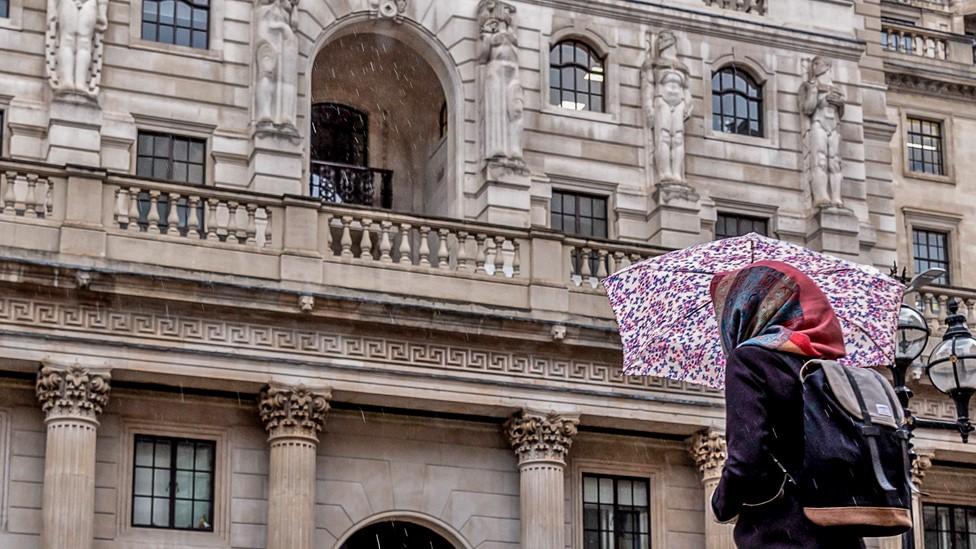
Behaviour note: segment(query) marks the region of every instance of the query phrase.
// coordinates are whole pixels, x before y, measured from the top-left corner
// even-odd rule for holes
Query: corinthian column
[[[521,523],[521,547],[536,549],[564,549],[565,508],[564,487],[564,471],[567,455],[577,430],[578,417],[551,413],[547,414],[522,410],[507,421],[504,428],[509,441],[519,459]]]
[[[727,456],[726,441],[723,433],[709,429],[695,434],[690,440],[689,451],[701,474],[704,489],[705,507],[705,527],[706,549],[735,549],[732,532],[733,528],[731,524],[725,524],[717,522],[713,514],[711,504],[712,496],[719,482]]]
[[[328,389],[312,390],[300,385],[295,387],[272,383],[262,390],[259,401],[259,413],[267,431],[270,449],[267,549],[313,549],[314,511],[317,433],[321,430],[332,393]]]
[[[91,549],[93,542],[96,449],[97,419],[107,402],[110,389],[110,377],[107,372],[95,372],[77,365],[66,367],[43,365],[39,372],[36,383],[36,394],[44,413],[47,432],[42,503],[42,516],[41,549]]]

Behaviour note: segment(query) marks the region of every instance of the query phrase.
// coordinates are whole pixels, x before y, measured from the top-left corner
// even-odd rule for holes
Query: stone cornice
[[[59,418],[80,418],[95,421],[107,404],[110,390],[110,375],[106,372],[95,372],[77,365],[63,367],[52,365],[43,365],[38,372],[36,383],[36,395],[48,420]]]
[[[521,465],[539,462],[548,462],[565,466],[566,457],[577,433],[578,417],[551,413],[543,413],[524,410],[517,413],[504,424],[504,432],[517,456]]]
[[[699,432],[692,436],[689,442],[689,453],[701,473],[704,482],[717,479],[721,476],[723,468],[727,458],[727,449],[725,437],[723,433],[710,429]]]
[[[939,79],[937,74],[933,73],[918,74],[906,72],[900,72],[886,66],[886,72],[885,76],[887,85],[892,89],[914,93],[943,97],[947,96],[969,100],[976,98],[976,80],[964,82],[954,78]]]
[[[332,393],[327,389],[310,389],[302,385],[292,386],[276,383],[270,383],[262,389],[258,402],[258,411],[271,440],[284,437],[301,437],[317,440],[317,433],[322,429]]]

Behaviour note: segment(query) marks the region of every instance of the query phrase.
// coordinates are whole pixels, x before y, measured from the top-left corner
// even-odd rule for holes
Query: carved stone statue
[[[107,26],[107,14],[108,0],[48,0],[47,13],[46,62],[49,81],[57,97],[73,96],[87,100],[94,100],[98,92],[102,61],[103,36]]]
[[[643,99],[647,126],[650,131],[651,141],[648,146],[653,153],[648,159],[649,166],[653,163],[657,184],[685,183],[684,161],[685,157],[685,125],[692,113],[693,106],[689,83],[689,70],[678,57],[678,40],[672,31],[663,31],[655,38],[649,35],[649,54],[643,68]]]
[[[478,6],[478,21],[480,28],[479,62],[484,65],[483,113],[484,119],[484,139],[485,157],[490,160],[505,160],[516,163],[522,163],[523,103],[523,92],[519,78],[518,46],[514,16],[516,10],[513,5],[497,0],[481,0]]]
[[[296,21],[294,15],[298,0],[259,0],[254,12],[255,24],[255,123],[259,129],[269,130],[298,135],[298,130],[295,124],[296,112],[298,68],[298,42],[296,34]]]
[[[842,207],[842,172],[840,123],[844,112],[845,98],[842,92],[833,82],[831,75],[832,62],[818,55],[807,64],[807,78],[799,88],[799,101],[802,114],[802,136],[804,147],[804,159],[805,177],[809,183],[815,207]]]

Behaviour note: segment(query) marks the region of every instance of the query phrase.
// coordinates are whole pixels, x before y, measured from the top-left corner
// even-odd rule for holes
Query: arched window
[[[605,107],[604,96],[604,82],[605,76],[604,61],[588,44],[575,40],[564,40],[554,45],[550,51],[550,103],[565,108],[603,112]]]
[[[763,119],[763,104],[762,87],[749,74],[732,64],[712,73],[712,117],[714,130],[729,133],[760,137],[764,136]]]

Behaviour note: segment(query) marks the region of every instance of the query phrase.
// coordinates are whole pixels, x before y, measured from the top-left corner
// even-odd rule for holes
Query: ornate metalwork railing
[[[329,203],[368,206],[378,206],[384,209],[392,209],[392,188],[393,172],[389,170],[357,166],[331,162],[312,161],[310,168],[310,195]]]

